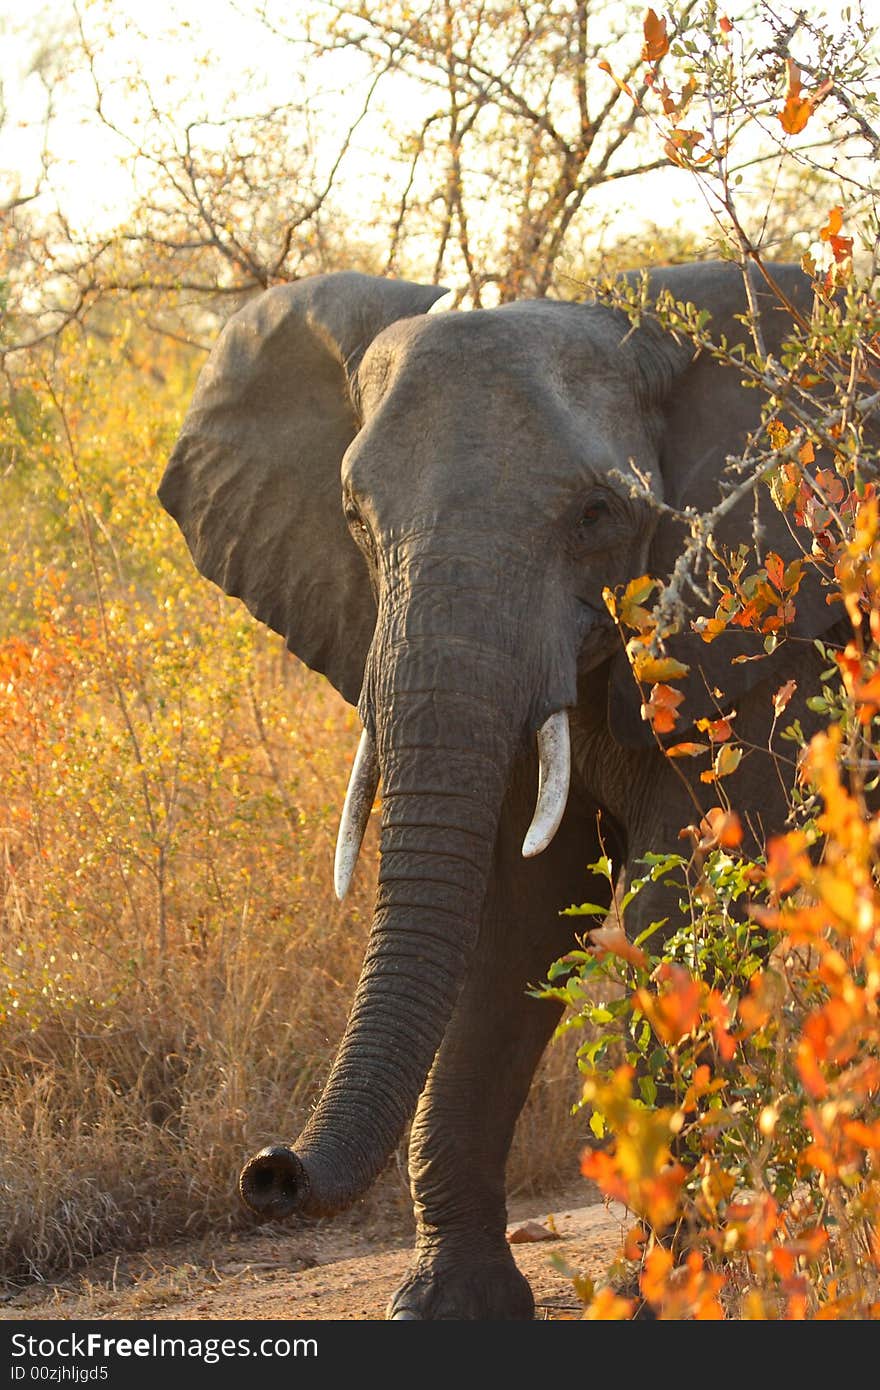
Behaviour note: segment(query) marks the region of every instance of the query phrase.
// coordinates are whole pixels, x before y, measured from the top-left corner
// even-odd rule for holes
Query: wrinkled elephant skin
[[[243,1198],[263,1217],[334,1213],[364,1194],[412,1122],[409,1160],[418,1231],[413,1270],[389,1306],[395,1318],[530,1318],[533,1299],[505,1244],[504,1168],[514,1124],[559,1011],[524,992],[572,942],[572,926],[558,909],[602,893],[584,867],[600,856],[596,812],[602,810],[604,845],[625,876],[643,853],[678,850],[678,830],[714,800],[696,776],[689,790],[640,719],[639,698],[601,593],[643,573],[667,577],[681,549],[683,529],[675,509],[715,505],[725,463],[759,421],[760,399],[739,377],[645,321],[639,328],[604,303],[519,302],[491,310],[427,313],[442,289],[342,272],[268,290],[229,321],[210,357],[159,491],[204,575],[235,596],[359,709],[364,732],[340,836],[335,886],[345,893],[379,776],[382,784],[381,864],[373,925],[347,1029],[321,1100],[293,1148],[277,1144],[250,1161],[242,1175]],[[818,660],[808,642],[783,644],[768,661],[730,664],[750,649],[748,633],[702,644],[688,626],[669,645],[690,667],[678,729],[718,711],[709,691],[722,688],[744,746],[766,748],[774,690],[797,669],[798,691],[789,713],[811,723],[803,702]],[[710,310],[714,332],[741,340],[745,298],[741,272],[731,265],[701,264],[654,272],[650,287]],[[785,800],[768,755],[753,751],[727,783],[735,805],[770,832],[784,820]],[[766,548],[793,559],[797,544],[763,488],[757,500]],[[832,622],[821,595],[803,585],[792,635],[812,639]],[[727,516],[717,538],[723,544],[750,539],[755,501],[750,497]],[[756,280],[768,349],[777,350],[788,320]],[[640,895],[634,928],[676,909],[657,892]],[[808,304],[808,285],[796,269],[774,268],[789,300]]]

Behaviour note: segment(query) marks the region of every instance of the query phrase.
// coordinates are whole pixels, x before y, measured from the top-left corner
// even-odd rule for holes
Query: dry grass
[[[49,1279],[107,1251],[131,1249],[241,1223],[234,1185],[243,1156],[272,1138],[295,1136],[321,1088],[341,1034],[360,965],[374,885],[375,836],[371,836],[353,892],[342,907],[333,898],[330,881],[335,825],[356,735],[352,714],[326,685],[279,651],[276,642],[249,629],[245,657],[251,674],[229,704],[222,628],[215,626],[210,677],[217,701],[227,702],[219,773],[196,735],[175,768],[168,762],[175,730],[149,744],[147,720],[139,747],[156,808],[165,806],[162,789],[177,780],[181,791],[172,835],[146,834],[131,790],[141,769],[127,733],[90,743],[88,760],[75,752],[84,734],[120,715],[105,679],[84,699],[98,660],[83,652],[53,683],[18,681],[35,719],[28,739],[20,726],[0,741],[0,764],[10,809],[3,840],[4,1045],[0,1074],[0,1272],[10,1280]],[[575,1172],[576,1130],[567,1117],[577,1079],[569,1055],[552,1050],[520,1126],[509,1168],[514,1193],[538,1192]],[[409,1220],[403,1153],[354,1219],[363,1220],[379,1203],[394,1222]],[[127,704],[140,720],[153,693],[143,672],[132,675]],[[216,717],[208,688],[197,696],[207,728]],[[156,873],[157,850],[164,842],[163,874]],[[241,660],[240,633],[230,649]]]
[[[163,339],[153,344],[166,384],[84,341],[52,361],[53,392],[30,382],[25,421],[0,415],[0,458],[15,460],[4,476],[6,578],[0,628],[0,1275],[13,1280],[53,1279],[102,1254],[221,1232],[246,1221],[234,1192],[241,1161],[268,1140],[295,1137],[321,1090],[345,1023],[368,931],[375,880],[376,835],[369,832],[361,867],[344,907],[334,901],[331,878],[336,824],[358,735],[356,716],[324,681],[310,674],[269,634],[194,572],[174,525],[157,504],[154,488],[192,382],[192,361]],[[558,1052],[547,1061],[517,1136],[509,1172],[514,1192],[527,1193],[573,1175],[578,1137],[567,1115],[577,1080],[570,1061]],[[404,1152],[348,1222],[411,1221]]]

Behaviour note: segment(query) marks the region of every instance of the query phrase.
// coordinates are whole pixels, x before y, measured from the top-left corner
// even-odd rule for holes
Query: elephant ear
[[[749,433],[759,427],[763,397],[759,391],[742,387],[742,372],[703,355],[682,358],[682,347],[669,340],[667,357],[674,365],[673,381],[662,407],[664,419],[660,458],[666,504],[707,513],[724,498],[725,460],[742,454]],[[775,663],[765,652],[762,634],[730,627],[708,644],[689,626],[697,617],[714,615],[715,603],[703,604],[694,598],[684,631],[666,640],[667,652],[689,666],[689,675],[675,686],[684,696],[672,742],[679,741],[698,719],[716,717],[720,709],[729,709],[753,685],[771,677]],[[650,277],[652,294],[668,288],[676,299],[710,310],[713,340],[724,334],[730,344],[744,340],[746,329],[735,317],[747,312],[741,270],[730,264],[702,264],[665,270]],[[713,538],[725,552],[743,543],[754,546],[756,513],[763,556],[774,551],[786,564],[810,550],[812,537],[776,508],[767,486],[758,485],[720,521]],[[612,662],[608,718],[619,742],[640,747],[654,744],[654,733],[640,715],[641,698],[623,651]],[[797,616],[788,631],[790,637],[812,639],[829,629],[839,616],[827,604],[815,570],[808,566],[795,600]],[[689,536],[686,525],[664,514],[659,519],[647,565],[650,575],[667,580]],[[762,327],[768,352],[776,354],[792,323],[789,315],[757,280],[753,287],[762,303]],[[809,314],[811,303],[809,283],[796,267],[774,267],[774,273],[788,298]],[[704,572],[697,580],[706,588]]]
[[[289,648],[309,666],[324,674],[350,703],[357,703],[377,612],[362,557],[347,529],[341,507],[340,462],[359,428],[348,385],[370,341],[393,321],[426,312],[444,289],[348,272],[318,276],[268,290],[237,313],[224,328],[199,377],[193,401],[159,488],[159,499],[180,526],[199,571],[230,595],[242,599],[253,615],[284,637]]]

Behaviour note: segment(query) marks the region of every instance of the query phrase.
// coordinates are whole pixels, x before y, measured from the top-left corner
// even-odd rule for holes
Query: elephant
[[[387,1309],[391,1319],[531,1319],[534,1298],[506,1243],[505,1165],[513,1130],[539,1060],[560,1018],[557,1004],[527,991],[573,943],[577,921],[559,911],[574,901],[608,902],[608,884],[587,870],[604,849],[628,880],[644,853],[681,850],[680,829],[716,802],[718,793],[663,755],[602,593],[643,574],[668,577],[684,544],[687,508],[707,510],[719,501],[726,462],[760,423],[761,393],[743,388],[742,374],[643,317],[638,325],[606,302],[521,301],[486,309],[437,311],[443,288],[343,270],[269,288],[231,317],[210,354],[158,491],[204,576],[243,603],[357,708],[363,730],[341,821],[335,868],[336,893],[344,894],[381,778],[381,854],[374,918],[346,1030],[322,1095],[296,1144],[272,1144],[245,1164],[239,1186],[244,1201],[262,1218],[335,1214],[365,1194],[410,1127],[409,1169],[417,1229],[412,1267]],[[727,633],[707,645],[687,622],[668,640],[669,651],[689,665],[676,735],[734,705],[745,758],[725,785],[751,844],[782,827],[789,807],[768,742],[779,684],[797,677],[789,714],[811,727],[805,700],[823,665],[812,641],[835,623],[818,582],[805,578],[786,640],[765,660],[733,662],[764,647],[754,633]],[[744,273],[732,263],[697,262],[652,270],[647,288],[709,311],[713,334],[744,342]],[[718,542],[750,541],[757,520],[763,545],[788,561],[810,545],[760,487],[722,517]],[[752,267],[767,348],[777,353],[791,319]],[[796,266],[771,268],[788,301],[810,312],[811,286]],[[635,931],[671,911],[660,884],[633,901]],[[696,588],[691,616],[708,611]]]

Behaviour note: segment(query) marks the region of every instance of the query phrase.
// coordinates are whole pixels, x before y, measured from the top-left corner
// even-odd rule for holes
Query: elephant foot
[[[454,1255],[437,1253],[420,1258],[390,1300],[385,1316],[392,1320],[531,1320],[534,1316],[534,1300],[530,1286],[518,1269],[506,1244],[498,1253],[473,1255],[458,1249]]]

